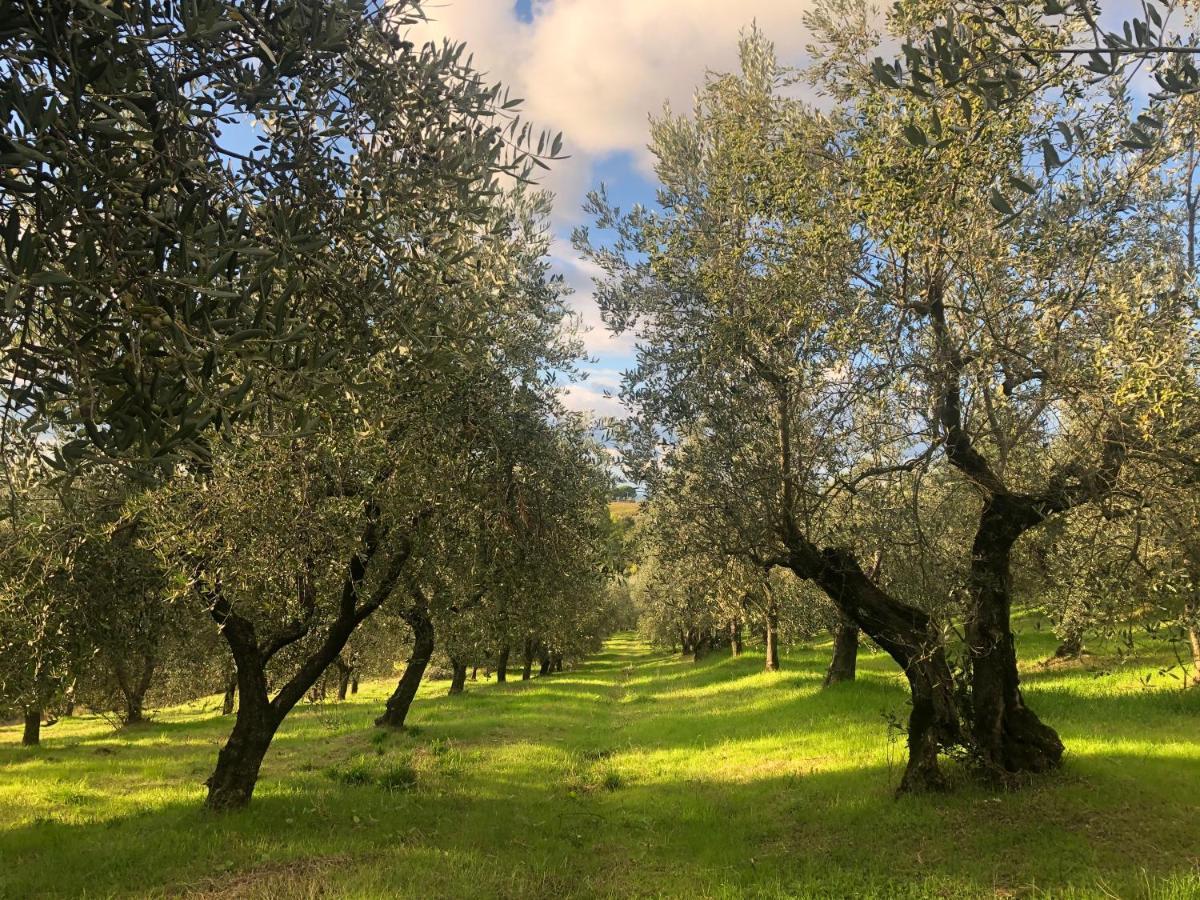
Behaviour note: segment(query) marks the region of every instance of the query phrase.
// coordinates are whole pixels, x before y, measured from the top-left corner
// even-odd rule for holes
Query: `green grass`
[[[787,653],[782,673],[763,674],[761,653],[690,663],[622,637],[576,670],[522,684],[473,686],[460,698],[443,697],[445,683],[425,685],[410,717],[418,729],[384,735],[370,725],[391,684],[369,682],[352,702],[298,708],[276,738],[250,810],[218,818],[201,812],[202,784],[231,722],[215,714],[216,699],[159,712],[154,723],[117,734],[96,718],[65,720],[47,730],[41,749],[20,749],[18,728],[0,728],[0,896],[89,895],[519,898],[600,897],[1200,897],[1200,690],[1180,691],[1166,680],[1139,683],[1157,661],[1144,658],[1107,673],[1101,658],[1080,666],[1026,669],[1027,698],[1059,730],[1069,749],[1064,770],[1016,792],[1002,795],[963,782],[949,797],[892,799],[904,757],[902,744],[887,732],[884,714],[905,715],[905,692],[894,667],[882,656],[863,656],[858,682],[820,690],[826,645]],[[1025,658],[1045,658],[1052,647],[1048,635],[1022,635]]]

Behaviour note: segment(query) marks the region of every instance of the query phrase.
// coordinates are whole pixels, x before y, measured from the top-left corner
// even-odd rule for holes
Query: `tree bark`
[[[142,668],[136,679],[132,679],[122,663],[115,666],[115,673],[126,707],[123,719],[125,725],[135,725],[144,722],[144,698],[149,689],[157,662],[152,654],[148,654],[142,657]]]
[[[219,753],[216,767],[206,782],[209,789],[205,806],[210,810],[221,811],[242,808],[250,802],[264,758],[286,712],[269,701],[264,662],[252,658],[260,656],[255,648],[251,653],[242,653],[238,666],[238,688],[240,699],[234,726],[226,743]]]
[[[312,686],[309,692],[309,698],[312,703],[323,702],[326,698],[326,690],[328,673],[323,673],[316,683]]]
[[[233,668],[226,677],[226,684],[222,706],[222,715],[229,715],[234,712],[235,704],[235,699],[238,683],[238,679],[236,668]]]
[[[833,684],[855,680],[860,629],[847,619],[841,618],[835,632],[833,655],[822,685],[827,687]]]
[[[736,621],[730,623],[730,643],[731,655],[738,658],[743,652],[744,647],[743,638],[743,627],[740,621]]]
[[[463,693],[467,676],[467,663],[458,661],[455,657],[451,657],[452,669],[452,676],[449,694],[454,695]]]
[[[780,666],[778,642],[778,612],[773,600],[768,606],[765,621],[765,670],[769,672],[779,670]]]
[[[478,665],[472,667],[470,677],[470,682],[477,682]]]
[[[532,674],[532,669],[535,653],[535,646],[532,639],[527,638],[524,645],[524,659],[522,676],[522,680],[526,681],[530,679]]]
[[[545,676],[551,673],[551,659],[548,653],[543,653],[539,659],[540,667],[539,676]]]
[[[1002,494],[985,501],[973,545],[968,584],[971,600],[965,625],[972,687],[971,724],[973,746],[982,764],[994,776],[1003,778],[1009,774],[1047,771],[1060,763],[1064,747],[1056,732],[1044,723],[1025,705],[1019,683],[1014,635],[1011,629],[1011,549],[1022,533],[1042,521],[1041,513],[1022,500]]]
[[[563,653],[558,653],[556,654],[552,654],[551,658],[552,666],[552,672],[559,673],[563,671]]]
[[[389,698],[384,713],[374,721],[377,726],[399,728],[403,726],[435,648],[435,631],[426,603],[418,600],[405,617],[413,632],[413,647],[404,671],[395,690]]]
[[[697,629],[695,633],[695,637],[692,643],[692,653],[694,662],[698,662],[702,659],[707,656],[712,644],[710,636],[701,630]]]
[[[506,643],[501,648],[498,654],[496,673],[498,683],[506,683],[507,679],[507,669],[511,651],[511,647]]]
[[[1041,493],[1013,493],[976,447],[963,423],[961,385],[966,364],[949,326],[944,301],[944,275],[938,274],[928,282],[927,303],[937,360],[935,413],[941,427],[947,459],[983,494],[984,502],[973,543],[968,583],[970,602],[966,617],[967,661],[970,671],[970,740],[977,759],[992,777],[1007,781],[1010,774],[1044,771],[1059,765],[1064,747],[1055,731],[1046,725],[1026,706],[1020,689],[1014,637],[1011,628],[1011,549],[1019,537],[1053,515],[1104,497],[1114,490],[1129,448],[1122,420],[1111,419],[1099,441],[1100,456],[1095,462],[1073,459],[1054,467]]]
[[[369,597],[361,598],[360,590],[387,530],[378,529],[379,508],[368,500],[367,519],[359,550],[349,558],[335,617],[324,626],[316,646],[302,657],[292,677],[270,699],[266,668],[274,654],[312,633],[311,618],[296,620],[261,644],[253,623],[235,611],[218,584],[211,588],[198,579],[197,586],[233,655],[237,669],[239,701],[234,727],[207,782],[208,790],[205,806],[213,812],[242,808],[250,802],[263,759],[280,724],[341,653],[354,630],[392,594],[412,551],[411,541],[405,535]],[[308,609],[315,609],[316,598],[311,580],[301,573],[301,600]],[[413,521],[414,528],[421,518],[420,514]]]
[[[40,708],[24,710],[23,724],[22,745],[27,746],[36,746],[40,744],[40,737],[42,712]]]
[[[340,657],[334,660],[334,665],[338,673],[337,701],[345,701],[354,667],[347,663]]]
[[[359,677],[356,669],[351,676],[351,683],[350,688],[351,694],[357,694],[359,689]]]
[[[899,788],[900,792],[920,792],[945,789],[946,783],[938,765],[939,750],[960,744],[962,736],[952,677],[940,636],[926,612],[891,597],[864,573],[851,552],[834,548],[818,548],[794,531],[789,536],[791,551],[788,565],[797,576],[811,581],[823,590],[843,616],[856,624],[899,664],[909,682],[912,706],[908,726],[909,759]]]

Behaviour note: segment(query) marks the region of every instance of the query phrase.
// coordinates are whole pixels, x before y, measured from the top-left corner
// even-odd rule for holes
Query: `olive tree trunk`
[[[765,641],[765,671],[779,671],[780,665],[778,639],[778,609],[773,601],[769,604],[765,617],[764,637]]]
[[[946,782],[939,766],[939,751],[961,743],[961,726],[951,673],[938,630],[924,611],[902,602],[886,593],[866,574],[850,551],[834,548],[818,548],[793,531],[789,536],[792,549],[788,565],[798,577],[810,580],[824,591],[840,613],[864,631],[897,662],[909,682],[911,701],[908,729],[909,758],[899,788],[900,792],[920,792],[944,789]]]
[[[334,666],[338,673],[337,701],[345,701],[347,696],[354,667],[340,657],[334,660]]]
[[[206,808],[217,811],[242,808],[250,802],[263,761],[275,734],[287,711],[281,706],[274,706],[269,698],[265,674],[265,662],[251,658],[261,656],[256,652],[240,654],[238,668],[238,686],[240,697],[234,726],[226,743],[219,752],[216,767],[206,782],[208,789]]]
[[[858,626],[842,617],[835,631],[833,654],[823,682],[823,686],[855,680],[860,630]]]
[[[1193,666],[1193,685],[1200,685],[1200,628],[1193,626],[1188,629],[1189,640],[1191,649]]]
[[[36,746],[40,744],[40,739],[42,712],[41,708],[28,708],[24,711],[23,722],[22,745],[27,746]]]
[[[1020,687],[1015,644],[1010,622],[1012,597],[1011,550],[1018,537],[1043,519],[1023,502],[1012,503],[1002,494],[985,502],[974,541],[968,582],[971,601],[966,621],[966,633],[971,671],[971,726],[974,749],[983,765],[996,775],[1045,771],[1059,764],[1064,748],[1056,732],[1042,722],[1026,705]]]
[[[507,679],[507,669],[511,651],[511,647],[506,643],[499,651],[497,660],[496,675],[498,683],[506,683]]]
[[[220,751],[214,771],[207,780],[208,792],[205,804],[209,810],[222,811],[243,808],[250,802],[263,760],[278,727],[293,708],[319,680],[342,651],[355,629],[391,596],[413,549],[410,538],[405,534],[368,597],[359,596],[369,567],[388,531],[378,527],[378,508],[368,501],[368,523],[361,539],[361,548],[350,556],[334,618],[321,627],[317,644],[302,657],[292,675],[271,699],[267,678],[267,665],[277,652],[313,634],[313,615],[297,620],[273,636],[260,641],[253,623],[236,612],[218,584],[211,588],[198,581],[197,586],[230,649],[236,664],[240,698],[234,727],[224,747]],[[309,586],[301,599],[307,610],[316,610],[315,590]]]
[[[140,672],[130,673],[123,662],[115,665],[115,674],[125,705],[123,719],[124,725],[136,725],[145,721],[144,710],[144,700],[151,684],[156,666],[156,658],[151,654],[145,654],[141,659]]]
[[[450,696],[463,693],[467,676],[467,664],[451,656],[452,672],[452,677],[449,692]]]
[[[522,676],[522,680],[526,681],[530,679],[532,674],[532,667],[535,655],[535,645],[532,639],[527,638],[524,645],[524,655]]]
[[[396,688],[387,701],[384,713],[374,721],[377,726],[399,728],[403,726],[435,648],[435,631],[426,603],[419,599],[405,616],[413,634],[413,646],[408,661]]]
[[[1053,658],[1058,659],[1077,659],[1083,655],[1083,634],[1079,629],[1072,627],[1066,633],[1055,650]]]

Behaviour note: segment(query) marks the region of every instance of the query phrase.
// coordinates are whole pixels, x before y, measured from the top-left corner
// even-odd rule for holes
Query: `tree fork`
[[[384,535],[376,528],[377,508],[368,502],[368,523],[362,538],[362,550],[350,555],[335,618],[326,626],[320,643],[303,657],[293,675],[271,699],[265,670],[274,654],[311,633],[307,623],[297,623],[261,645],[251,622],[234,611],[219,585],[211,589],[198,581],[196,587],[209,603],[209,609],[229,647],[237,667],[239,702],[232,734],[218,755],[217,765],[206,783],[209,789],[204,806],[213,812],[244,808],[251,800],[263,759],[280,724],[342,652],[353,631],[391,595],[412,552],[412,543],[407,537],[400,544],[372,593],[360,603],[360,588]],[[315,595],[308,596],[306,603],[315,606]]]
[[[1002,780],[1013,774],[1044,772],[1060,764],[1064,747],[1055,730],[1044,724],[1025,704],[1019,683],[1015,642],[1011,627],[1011,549],[1022,533],[1042,521],[1041,514],[1028,503],[1002,494],[986,501],[974,541],[969,577],[969,587],[972,601],[965,626],[971,673],[972,710],[971,719],[972,742],[978,758],[989,774]]]

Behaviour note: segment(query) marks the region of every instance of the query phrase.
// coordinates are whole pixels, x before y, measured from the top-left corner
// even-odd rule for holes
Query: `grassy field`
[[[615,521],[621,518],[628,517],[635,517],[641,512],[641,503],[638,501],[610,501],[609,506],[610,517]]]
[[[1029,700],[1063,735],[1070,752],[1063,772],[1012,794],[997,794],[964,784],[949,797],[892,799],[904,757],[901,743],[888,737],[884,713],[903,715],[905,695],[895,669],[883,657],[865,657],[859,682],[820,691],[826,646],[791,651],[780,674],[760,673],[761,653],[691,664],[621,636],[576,670],[522,684],[473,686],[460,698],[443,697],[444,683],[426,684],[403,734],[384,734],[369,726],[390,685],[370,682],[352,702],[298,708],[276,740],[250,811],[220,818],[201,813],[202,785],[230,723],[214,712],[216,700],[159,712],[154,723],[120,733],[91,717],[64,721],[46,730],[43,748],[23,750],[15,727],[0,731],[0,896],[89,895],[521,898],[662,896],[681,897],[1200,897],[1200,691],[1139,682],[1152,660],[1107,673],[1101,665],[1027,670]],[[1028,633],[1021,641],[1028,658],[1046,657],[1050,638]]]

